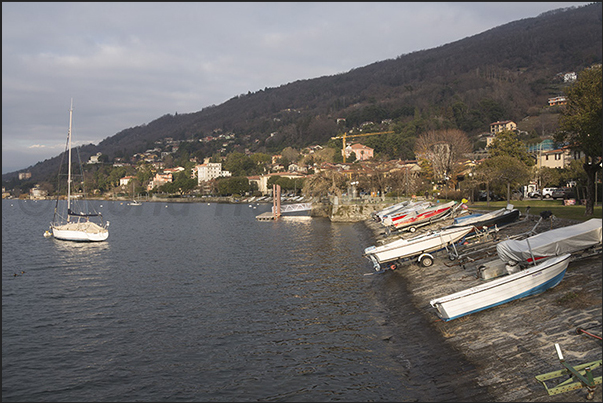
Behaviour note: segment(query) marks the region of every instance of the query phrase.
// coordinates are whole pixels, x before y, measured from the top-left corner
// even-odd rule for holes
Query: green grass
[[[596,205],[592,216],[585,216],[585,206],[580,205],[568,206],[564,206],[562,200],[525,200],[521,201],[515,200],[510,202],[514,207],[519,209],[523,216],[526,212],[526,207],[530,207],[529,215],[538,215],[543,211],[551,211],[556,217],[581,221],[586,221],[592,218],[602,218],[602,207],[600,203]],[[506,201],[491,201],[488,208],[487,202],[475,202],[467,205],[470,209],[481,210],[496,210],[505,207],[507,203]]]

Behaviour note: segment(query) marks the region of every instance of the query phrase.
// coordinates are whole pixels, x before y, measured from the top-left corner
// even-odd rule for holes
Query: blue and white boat
[[[541,293],[557,285],[563,278],[570,261],[571,254],[567,253],[541,261],[536,265],[520,271],[494,279],[484,284],[442,297],[431,300],[430,305],[435,308],[439,317],[445,321],[451,320],[500,305],[518,299]]]
[[[477,228],[490,227],[495,225],[500,226],[516,221],[519,217],[521,213],[513,205],[509,204],[504,208],[487,213],[479,214],[473,214],[456,218],[451,227],[472,225]]]

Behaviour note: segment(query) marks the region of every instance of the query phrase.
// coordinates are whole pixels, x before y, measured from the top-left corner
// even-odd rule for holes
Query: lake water
[[[361,252],[375,241],[363,223],[334,223],[322,218],[258,222],[254,216],[270,210],[271,205],[148,202],[136,207],[120,201],[97,201],[93,202],[110,222],[110,239],[101,243],[73,243],[42,237],[52,218],[53,201],[2,200],[2,401],[301,401],[488,401],[487,391],[475,384],[475,369],[445,343],[434,330],[429,319],[411,305],[401,277],[394,272],[365,276],[374,270]]]

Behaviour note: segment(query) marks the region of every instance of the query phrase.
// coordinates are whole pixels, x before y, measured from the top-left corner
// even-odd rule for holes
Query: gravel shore
[[[601,340],[576,330],[580,328],[600,337],[602,325],[602,263],[601,254],[571,262],[563,279],[557,286],[540,294],[511,302],[447,322],[441,321],[428,302],[432,299],[465,289],[485,281],[476,279],[477,264],[456,265],[451,263],[445,255],[436,257],[433,266],[425,268],[415,263],[409,263],[385,274],[403,277],[415,306],[425,314],[433,326],[453,349],[459,352],[477,368],[478,378],[477,383],[488,389],[488,393],[498,402],[564,402],[587,401],[587,389],[583,388],[550,396],[540,381],[534,376],[563,369],[556,352],[555,342],[561,347],[566,363],[573,366],[602,359],[602,344]],[[511,235],[525,233],[533,229],[538,233],[552,229],[575,224],[579,222],[554,217],[543,220],[537,225],[540,216],[524,216],[523,211],[519,221],[500,228],[497,238],[501,240]],[[373,232],[378,242],[387,238],[383,226],[370,218],[364,222]],[[593,401],[602,401],[602,385],[597,385]],[[594,377],[601,376],[601,367],[593,371]],[[555,386],[555,381],[547,381],[548,388]],[[409,233],[403,233],[403,237],[411,237]]]

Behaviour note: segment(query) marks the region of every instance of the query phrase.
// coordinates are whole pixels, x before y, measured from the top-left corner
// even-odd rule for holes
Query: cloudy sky
[[[148,123],[166,114],[195,112],[211,105],[218,105],[235,96],[300,80],[332,75],[416,51],[438,47],[513,21],[534,17],[549,10],[589,4],[576,2],[407,3],[403,2],[297,3],[54,3],[2,2],[2,174],[23,169],[63,152],[68,126],[70,101],[74,103],[73,131],[75,144],[96,144],[124,129]]]

